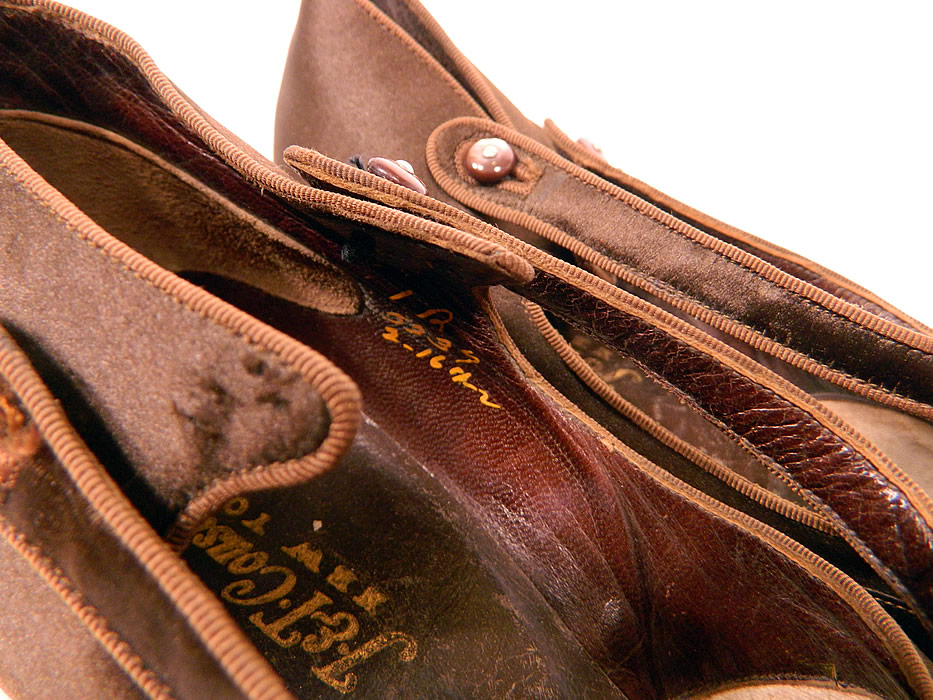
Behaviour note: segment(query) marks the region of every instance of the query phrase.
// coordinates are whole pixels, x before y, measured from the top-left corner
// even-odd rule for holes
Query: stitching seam
[[[865,327],[837,312],[826,307],[794,290],[762,277],[760,273],[741,260],[737,260],[721,252],[699,240],[679,231],[650,213],[641,211],[634,205],[614,194],[605,191],[593,184],[585,181],[579,175],[545,160],[545,168],[551,167],[575,179],[582,185],[611,201],[617,202],[629,208],[637,216],[653,221],[675,235],[689,242],[712,252],[728,263],[742,268],[771,285],[781,288],[800,298],[804,303],[814,308],[820,309],[835,316],[847,324],[856,324],[868,331],[883,341],[896,343],[909,350],[921,353],[929,357],[933,357],[932,353],[908,345],[899,340],[885,336],[874,329]],[[591,245],[581,241],[585,245],[599,252]],[[731,319],[728,315],[722,312],[715,312],[727,317]],[[682,294],[690,294],[678,289]]]

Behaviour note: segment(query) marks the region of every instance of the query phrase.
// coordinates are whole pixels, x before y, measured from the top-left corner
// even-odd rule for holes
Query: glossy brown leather
[[[868,459],[797,406],[682,342],[662,335],[634,316],[627,316],[563,282],[543,274],[522,291],[560,316],[664,379],[684,397],[763,456],[770,465],[784,473],[818,503],[823,504],[840,527],[853,535],[851,540],[867,559],[879,558],[890,571],[882,573],[899,590],[917,598],[920,611],[933,610],[933,535],[925,517],[898,486],[890,481]]]
[[[438,238],[422,242],[295,204],[308,187],[261,191],[252,179],[261,166],[247,154],[207,143],[180,111],[172,112],[128,57],[61,18],[13,9],[3,10],[5,63],[14,68],[29,89],[9,81],[0,93],[2,104],[92,120],[137,141],[339,267],[359,283],[365,301],[358,315],[326,314],[227,279],[200,277],[197,281],[328,355],[356,379],[364,394],[366,413],[375,428],[409,455],[493,535],[591,657],[630,697],[664,697],[759,677],[829,678],[891,698],[930,693],[933,683],[897,627],[857,585],[774,531],[697,493],[626,448],[551,392],[509,345],[482,290],[476,293],[459,266],[475,269],[475,258],[437,252]],[[567,290],[541,270],[527,287],[513,279],[512,286],[559,310],[553,295]],[[661,325],[646,334],[618,328],[662,356],[671,331]],[[53,64],[40,60],[49,41],[61,50]],[[24,318],[34,311],[13,302],[2,312]],[[434,367],[428,345],[449,354]],[[29,267],[24,261],[10,267],[10,281]],[[772,446],[778,456],[795,452],[794,446]],[[388,246],[388,254],[374,252],[375,241]],[[80,101],[67,86],[81,84]],[[385,229],[395,220],[387,209]]]

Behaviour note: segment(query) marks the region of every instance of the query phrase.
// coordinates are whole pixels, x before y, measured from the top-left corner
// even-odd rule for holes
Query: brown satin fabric
[[[427,146],[435,167],[433,174],[458,200],[496,218],[530,226],[536,221],[559,228],[559,234],[578,242],[633,276],[629,282],[674,304],[681,300],[698,300],[701,312],[721,315],[821,363],[845,372],[859,380],[922,405],[914,410],[922,415],[933,401],[933,356],[915,343],[897,342],[816,303],[796,291],[780,285],[750,267],[740,253],[717,248],[650,205],[632,204],[619,190],[606,183],[585,179],[585,173],[521,136],[487,121],[462,119],[446,123],[435,131]],[[477,183],[460,166],[462,150],[480,138],[503,137],[512,142],[527,176],[513,186],[490,187]]]
[[[5,540],[0,540],[0,569],[3,575],[3,595],[7,604],[0,619],[0,675],[3,689],[13,698],[51,696],[86,699],[104,696],[143,700],[145,695],[106,652],[81,621],[19,552]],[[95,674],[73,673],[73,668],[94,668]],[[51,674],[42,671],[47,665],[58,668],[59,673]]]
[[[749,252],[834,295],[902,325],[928,333],[928,329],[850,281],[798,255],[719,222],[628,176],[571,140],[549,121],[544,129],[528,120],[463,56],[417,0],[383,0],[351,2],[317,0],[304,2],[293,39],[279,100],[275,148],[277,153],[294,144],[313,148],[341,160],[361,151],[366,152],[382,144],[401,150],[402,156],[418,166],[430,130],[425,123],[433,119],[435,128],[452,116],[489,118],[558,151],[562,155],[705,232]],[[326,29],[331,25],[354,28],[338,42]],[[427,178],[430,195],[449,202],[449,195]],[[431,86],[430,95],[420,94],[416,85]],[[404,71],[392,72],[386,66],[404,65]]]
[[[551,120],[545,120],[545,128],[557,151],[567,159],[627,191],[637,195],[662,210],[671,213],[686,223],[727,243],[752,254],[789,274],[852,304],[860,307],[881,318],[928,335],[932,332],[929,327],[905,314],[871,292],[831,270],[771,242],[754,236],[685,204],[614,167],[565,134]]]
[[[105,259],[97,248],[88,244],[60,221],[55,211],[34,200],[8,173],[1,173],[0,205],[17,227],[5,226],[0,233],[6,253],[0,261],[0,293],[6,301],[3,320],[37,359],[62,397],[67,397],[79,424],[102,416],[107,428],[90,422],[83,426],[100,442],[94,448],[105,454],[118,480],[146,506],[147,515],[159,529],[165,528],[187,500],[214,480],[257,465],[307,454],[320,445],[328,420],[322,401],[290,367],[178,303],[177,299]],[[273,395],[290,404],[290,411],[276,410]],[[134,477],[136,469],[148,475],[144,484]]]
[[[311,146],[338,160],[346,161],[352,156],[402,158],[408,160],[423,181],[429,173],[423,145],[438,123],[463,115],[482,117],[485,113],[465,89],[455,82],[427,51],[404,44],[404,34],[369,4],[328,0],[302,4],[296,33],[292,41],[292,57],[279,97],[276,154],[293,144]],[[430,195],[451,200],[432,182],[425,180]],[[386,85],[393,85],[393,101],[386,101]],[[313,54],[304,49],[308,46],[317,47]]]

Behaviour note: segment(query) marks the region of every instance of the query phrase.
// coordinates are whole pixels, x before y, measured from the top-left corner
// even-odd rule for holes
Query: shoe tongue
[[[353,156],[362,156],[363,163],[373,156],[407,160],[433,197],[453,202],[431,178],[426,159],[427,139],[438,126],[454,118],[469,116],[501,121],[547,143],[545,132],[528,121],[464,58],[419,4],[385,0],[375,3],[351,0],[304,0],[292,44],[278,103],[275,151],[280,154],[291,145],[309,147],[339,161],[348,162]]]

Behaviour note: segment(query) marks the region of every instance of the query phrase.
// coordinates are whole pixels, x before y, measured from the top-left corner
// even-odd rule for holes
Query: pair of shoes
[[[719,693],[750,684],[780,685],[788,692],[904,697],[933,695],[933,681],[903,625],[923,640],[923,589],[908,575],[924,562],[924,521],[909,482],[822,405],[759,364],[658,306],[455,208],[361,169],[298,147],[286,159],[312,181],[262,159],[189,103],[130,38],[94,19],[44,0],[25,0],[0,7],[0,166],[2,449],[0,493],[4,585],[0,684],[15,696],[283,697],[384,696],[659,697]],[[683,398],[681,413],[699,432],[692,442],[672,432],[680,421],[658,420],[615,399],[569,354],[554,324],[611,364],[624,361],[660,406]],[[714,436],[753,476],[735,476],[702,450]],[[516,140],[519,173],[554,160],[547,149]],[[404,35],[368,3],[332,2],[331,9],[359,11],[402,42]],[[798,491],[775,496],[752,480],[778,469]],[[852,539],[885,525],[900,538],[889,549]],[[806,480],[816,471],[849,490],[850,499]],[[515,177],[495,189],[520,194],[531,180]],[[869,587],[902,617],[900,626],[869,592]],[[410,183],[390,162],[372,168]],[[861,517],[842,507],[862,497]]]

